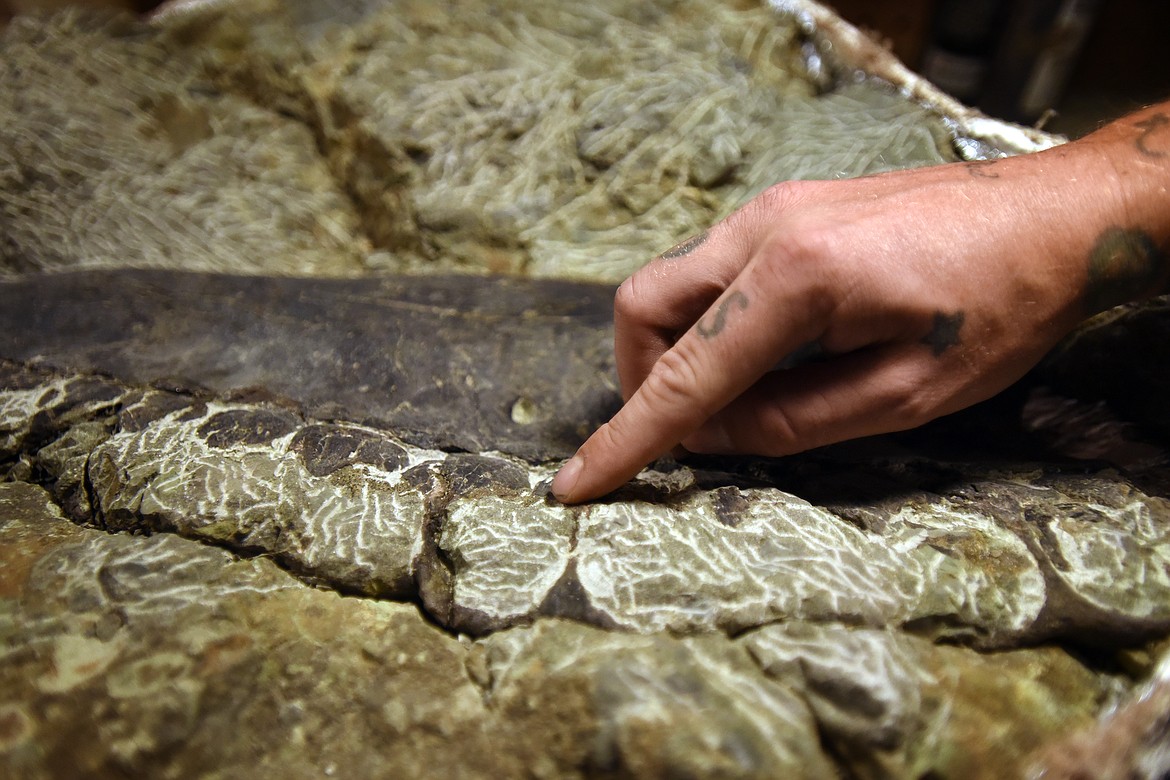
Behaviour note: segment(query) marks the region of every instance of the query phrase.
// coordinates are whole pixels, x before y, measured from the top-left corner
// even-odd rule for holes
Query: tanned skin
[[[1168,291],[1170,276],[1170,102],[1135,113],[1080,140],[1044,152],[1000,160],[958,163],[850,180],[784,183],[769,189],[726,220],[655,258],[620,286],[615,303],[615,352],[625,404],[556,475],[552,493],[569,504],[603,496],[679,445],[693,452],[785,455],[856,437],[910,428],[988,398],[1018,379],[1083,318],[1115,305]],[[815,361],[792,359],[809,353]]]

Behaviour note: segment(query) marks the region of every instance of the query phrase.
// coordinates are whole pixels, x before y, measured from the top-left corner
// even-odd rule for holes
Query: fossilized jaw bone
[[[775,487],[744,488],[684,467],[670,474],[651,472],[613,499],[587,507],[563,507],[545,497],[552,468],[497,453],[461,453],[422,448],[367,426],[313,421],[276,405],[199,398],[84,376],[65,377],[6,363],[0,395],[0,460],[16,478],[46,483],[75,519],[114,530],[174,532],[246,553],[271,556],[301,577],[339,590],[421,602],[436,621],[464,633],[481,634],[552,616],[641,632],[740,632],[786,620],[833,621],[877,627],[910,627],[918,632],[982,646],[1007,647],[1068,632],[1109,637],[1154,635],[1170,626],[1170,585],[1164,575],[1166,501],[1144,495],[1106,475],[1053,479],[972,472],[946,495],[913,488],[886,507],[870,506],[882,520],[864,527]],[[1052,511],[1079,494],[1094,496],[1090,521]],[[1125,561],[1100,553],[1120,543],[1129,551]]]

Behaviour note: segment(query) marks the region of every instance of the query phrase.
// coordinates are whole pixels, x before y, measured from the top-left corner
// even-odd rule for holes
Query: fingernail
[[[584,458],[578,454],[569,460],[561,469],[554,478],[551,488],[554,497],[563,502],[567,502],[571,500],[584,465]]]

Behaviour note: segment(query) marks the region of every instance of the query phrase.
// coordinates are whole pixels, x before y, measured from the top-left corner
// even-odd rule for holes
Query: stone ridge
[[[697,486],[702,475],[682,466],[668,476],[649,471],[622,497],[584,507],[564,507],[545,496],[553,468],[494,454],[459,454],[418,448],[375,429],[344,423],[319,423],[271,406],[193,399],[93,378],[44,376],[30,383],[28,369],[7,363],[6,374],[21,374],[0,393],[0,426],[5,456],[49,484],[78,520],[112,530],[178,533],[251,555],[267,555],[305,579],[345,592],[421,602],[433,619],[455,631],[477,635],[556,616],[643,633],[700,634],[717,630],[733,635],[786,620],[909,629],[922,635],[987,648],[1012,647],[1060,636],[1111,643],[1170,631],[1170,579],[1167,575],[1166,501],[1104,476],[1065,477],[1061,483],[1021,485],[1014,479],[987,479],[952,495],[924,494],[888,514],[880,530],[865,530],[780,489]],[[1076,496],[1078,513],[1050,509],[1072,505]]]
[[[537,773],[543,777],[709,775],[763,779],[776,772],[810,780],[834,775],[837,769],[819,745],[811,712],[795,690],[764,675],[744,646],[717,638],[691,640],[618,634],[556,621],[496,636],[489,644],[462,641],[434,628],[412,605],[349,598],[302,586],[263,557],[239,560],[230,553],[163,533],[145,538],[81,528],[63,519],[44,490],[28,483],[0,482],[0,553],[7,564],[0,580],[0,624],[6,631],[0,650],[0,775],[25,778],[159,776],[284,777],[356,776],[501,778]]]
[[[107,533],[67,522],[47,492],[25,481],[0,482],[0,624],[11,630],[0,647],[0,770],[27,778],[140,775],[249,777],[277,772],[304,778],[340,771],[407,776],[519,777],[678,776],[823,778],[850,772],[879,777],[993,777],[1024,774],[1034,767],[1033,747],[1091,722],[1092,713],[1122,695],[1122,681],[1094,673],[1057,648],[1019,649],[987,655],[887,629],[792,621],[746,631],[736,639],[717,634],[628,633],[545,617],[471,641],[441,631],[409,604],[349,598],[298,584],[264,555],[246,558],[167,533],[146,536]],[[11,392],[4,396],[4,442],[33,440],[9,411],[26,403]],[[104,418],[107,436],[119,412],[105,400],[81,404]],[[42,432],[82,408],[43,407]],[[1004,730],[1008,709],[1026,706],[1029,717]],[[1143,700],[1134,701],[1127,722],[1143,717]],[[121,410],[151,405],[151,393]],[[69,397],[68,381],[48,389]],[[473,491],[490,480],[470,478]]]

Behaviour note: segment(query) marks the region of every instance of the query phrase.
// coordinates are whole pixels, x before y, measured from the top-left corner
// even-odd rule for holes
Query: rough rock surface
[[[303,125],[240,96],[220,93],[200,73],[197,53],[164,44],[130,17],[91,17],[72,10],[46,22],[19,17],[0,32],[0,171],[0,273],[69,267],[131,265],[245,272],[341,274],[361,272],[365,251],[358,217],[315,149],[312,133]]]
[[[805,703],[787,686],[765,679],[744,648],[711,641],[632,637],[554,622],[518,636],[497,636],[490,645],[471,644],[435,630],[413,606],[352,598],[304,587],[264,558],[247,560],[167,534],[144,538],[80,528],[63,519],[44,490],[24,483],[0,483],[0,547],[7,565],[0,583],[0,683],[0,770],[7,777],[147,776],[290,777],[350,776],[451,777],[571,776],[617,771],[632,776],[722,772],[747,777],[825,777],[832,767],[817,747],[815,724]]]
[[[1020,650],[1002,664],[974,652],[874,630],[794,624],[761,629],[737,639],[618,633],[549,619],[470,642],[436,631],[413,606],[345,597],[302,586],[263,557],[244,560],[166,533],[145,538],[81,528],[64,519],[41,487],[0,482],[0,547],[7,562],[0,595],[3,699],[0,703],[0,764],[9,776],[40,777],[152,775],[250,777],[262,774],[435,776],[637,776],[831,777],[837,770],[821,740],[864,772],[880,776],[996,776],[1032,742],[1081,723],[1118,688],[1057,650]],[[970,732],[1000,725],[1012,706],[1031,710],[1022,733],[995,734],[973,755]]]
[[[847,175],[950,158],[946,124],[875,84],[817,71],[798,23],[758,8],[685,1],[572,7],[465,4],[251,1],[161,17],[155,26],[74,14],[16,21],[1,34],[0,263],[6,274],[94,265],[363,277],[286,279],[136,270],[19,275],[0,286],[0,776],[33,778],[331,776],[470,777],[1160,777],[1170,773],[1166,657],[1170,625],[1170,476],[1167,457],[1165,301],[1110,313],[1059,348],[1035,374],[996,400],[919,430],[788,458],[664,460],[603,502],[567,509],[546,497],[558,461],[615,405],[605,286],[515,279],[369,276],[373,268],[462,268],[612,278],[714,219],[774,178]]]

